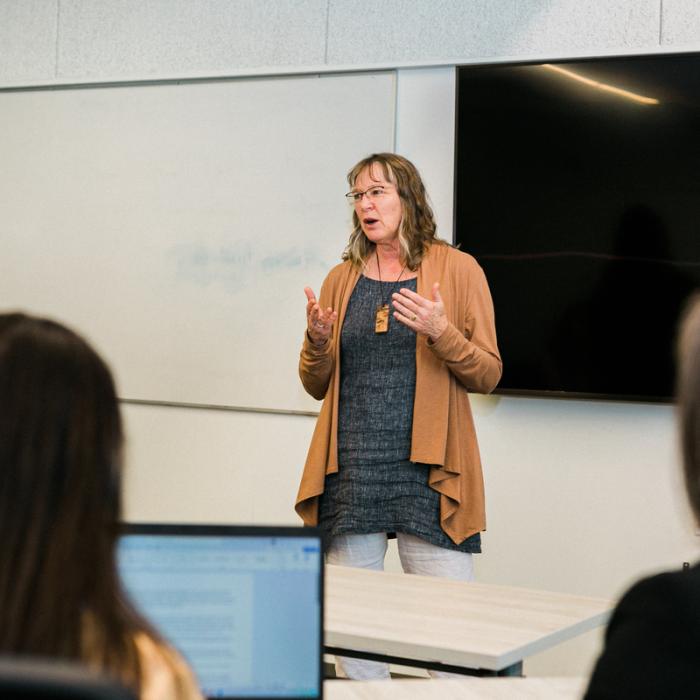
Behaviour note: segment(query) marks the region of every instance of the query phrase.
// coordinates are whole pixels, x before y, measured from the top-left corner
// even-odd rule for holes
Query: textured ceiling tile
[[[597,0],[478,0],[434,0],[430,3],[417,0],[386,0],[380,3],[367,0],[358,0],[350,4],[340,0],[330,0],[328,62],[332,64],[367,64],[393,62],[463,60],[524,55],[562,55],[592,51],[653,47],[658,44],[659,24],[659,0],[620,0],[616,2],[601,2]]]
[[[686,46],[700,46],[700,4],[695,0],[663,0],[663,14],[661,22],[661,45],[668,46],[676,44]]]
[[[54,78],[55,68],[57,12],[57,0],[3,0],[0,4],[0,80],[3,84],[25,81],[50,80]]]
[[[92,0],[88,3],[77,0],[63,0],[61,4],[58,73],[61,78],[102,78],[141,77],[234,72],[245,68],[317,65],[324,63],[327,2],[323,0],[147,0]]]

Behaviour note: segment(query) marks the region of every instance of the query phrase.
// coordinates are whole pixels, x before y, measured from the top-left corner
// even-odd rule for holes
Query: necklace
[[[375,248],[376,259],[380,286],[380,296],[381,304],[377,307],[375,315],[375,333],[380,334],[387,333],[389,325],[389,310],[388,299],[384,301],[384,293],[381,285],[382,279],[378,255]],[[405,263],[395,283],[399,282],[406,268],[406,264]]]

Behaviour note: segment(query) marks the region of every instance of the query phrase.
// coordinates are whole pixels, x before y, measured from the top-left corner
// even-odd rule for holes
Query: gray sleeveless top
[[[439,494],[428,486],[429,465],[409,462],[416,372],[415,359],[416,337],[414,332],[390,316],[388,333],[375,334],[374,324],[376,308],[386,302],[392,311],[391,294],[404,287],[416,292],[416,279],[400,282],[381,282],[361,276],[350,298],[341,333],[338,435],[338,473],[326,476],[325,489],[319,503],[319,525],[326,539],[342,534],[403,533],[414,535],[440,547],[472,553],[481,551],[479,532],[456,546],[442,529],[439,520]]]

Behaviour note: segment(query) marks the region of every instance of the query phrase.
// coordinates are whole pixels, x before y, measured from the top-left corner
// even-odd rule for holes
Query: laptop
[[[323,555],[320,533],[313,528],[295,527],[149,524],[124,524],[119,538],[117,552],[118,567],[125,589],[139,609],[159,631],[189,662],[206,697],[223,700],[322,699],[323,607]]]

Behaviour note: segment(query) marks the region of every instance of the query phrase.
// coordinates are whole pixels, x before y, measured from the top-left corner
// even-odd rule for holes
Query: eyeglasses
[[[387,193],[386,187],[380,186],[373,186],[364,191],[354,191],[348,192],[345,196],[348,202],[355,204],[362,201],[363,196],[367,196],[368,200],[372,202],[377,200]]]

